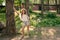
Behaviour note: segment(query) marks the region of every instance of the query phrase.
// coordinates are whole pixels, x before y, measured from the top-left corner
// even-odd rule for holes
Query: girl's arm
[[[19,15],[19,11],[18,13],[17,11],[13,6],[13,10]]]

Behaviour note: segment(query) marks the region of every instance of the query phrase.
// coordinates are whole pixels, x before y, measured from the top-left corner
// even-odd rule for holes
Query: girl
[[[28,17],[26,9],[23,8],[21,11],[21,15],[19,15],[20,18],[23,23],[22,31],[23,33],[22,34],[24,35],[24,30],[25,26],[27,26],[27,30],[29,33],[29,15]]]
[[[23,23],[22,29],[22,33],[24,36],[24,29],[27,25],[27,30],[29,33],[29,16],[27,15],[27,11],[24,7],[21,11],[21,13],[18,13],[15,9],[14,7],[14,11],[18,14],[20,18]]]

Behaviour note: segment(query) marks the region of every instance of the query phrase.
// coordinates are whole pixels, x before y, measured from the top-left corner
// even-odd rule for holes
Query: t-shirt
[[[25,14],[23,15],[22,16],[20,12],[19,16],[22,21],[29,21],[29,16]]]

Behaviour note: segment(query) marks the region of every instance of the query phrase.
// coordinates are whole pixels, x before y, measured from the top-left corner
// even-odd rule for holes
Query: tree
[[[27,11],[27,12],[29,16],[29,0],[25,0],[25,7]]]
[[[60,14],[60,0],[59,1],[58,13]]]
[[[47,9],[49,12],[49,0],[47,0],[47,5],[48,5]]]
[[[14,4],[14,0],[6,0],[6,30],[7,34],[11,34],[14,33],[15,35],[16,31],[15,22],[14,17],[14,13],[13,8]]]
[[[43,15],[44,7],[44,0],[41,0],[41,11],[42,17],[43,19]]]
[[[58,11],[57,0],[55,0],[55,1],[57,12],[58,14]]]

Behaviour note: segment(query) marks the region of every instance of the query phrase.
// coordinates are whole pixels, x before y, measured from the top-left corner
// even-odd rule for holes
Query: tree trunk
[[[60,0],[59,1],[58,13],[60,14]]]
[[[49,12],[49,0],[47,0],[47,5],[48,5],[47,9]]]
[[[29,15],[29,0],[25,0],[25,7],[27,11],[28,17]]]
[[[6,0],[6,27],[7,31],[6,29],[7,34],[13,34],[11,33],[15,34],[16,32],[15,22],[14,17],[14,13],[13,8],[14,0]]]
[[[57,0],[55,0],[55,3],[57,12],[58,14],[58,11]]]
[[[44,0],[41,0],[41,10],[42,18],[43,18],[44,6]]]

